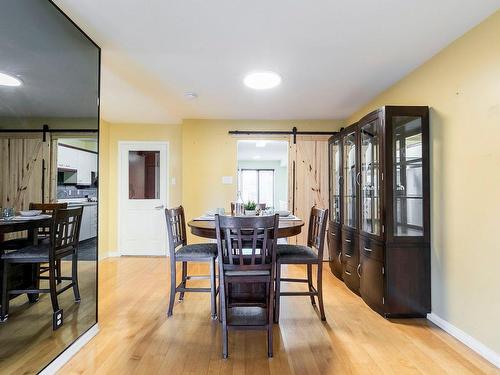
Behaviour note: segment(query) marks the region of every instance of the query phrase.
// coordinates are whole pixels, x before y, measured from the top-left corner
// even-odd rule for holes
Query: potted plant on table
[[[244,206],[245,210],[245,215],[250,216],[255,216],[256,214],[256,203],[252,201],[248,201]]]

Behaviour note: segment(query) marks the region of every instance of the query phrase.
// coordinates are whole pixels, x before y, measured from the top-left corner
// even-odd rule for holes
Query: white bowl
[[[275,213],[276,213],[281,217],[286,217],[290,216],[291,212],[286,210],[278,210],[280,211],[275,211]]]
[[[42,210],[29,210],[27,211],[21,211],[19,212],[21,216],[26,217],[38,216],[39,215],[42,213]]]

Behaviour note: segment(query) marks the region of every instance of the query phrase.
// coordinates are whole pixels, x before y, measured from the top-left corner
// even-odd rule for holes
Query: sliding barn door
[[[315,205],[319,208],[329,208],[328,179],[328,136],[296,136],[296,143],[290,138],[289,169],[289,208],[295,215],[304,220],[305,225],[301,233],[297,236],[289,239],[289,243],[303,245],[307,245],[307,232],[311,207]],[[328,253],[326,249],[326,238],[325,240],[324,259],[328,259]]]
[[[44,142],[41,134],[4,134],[0,136],[0,207],[13,207],[16,211],[28,209],[30,202],[49,202],[50,196],[50,171],[51,167],[49,134]]]

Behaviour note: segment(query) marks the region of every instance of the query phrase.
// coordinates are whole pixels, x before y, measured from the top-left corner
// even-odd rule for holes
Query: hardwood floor
[[[0,374],[35,374],[88,329],[95,323],[96,294],[95,262],[79,261],[79,283],[81,299],[81,303],[75,303],[71,288],[58,296],[60,306],[64,311],[64,325],[56,331],[52,331],[52,309],[49,294],[42,294],[39,301],[33,304],[28,303],[26,295],[19,296],[11,300],[8,320],[0,325]],[[62,261],[63,275],[70,275],[71,265],[70,261]],[[48,287],[47,281],[42,281],[42,287]]]
[[[100,262],[99,318],[100,332],[58,374],[258,374],[460,374],[500,374],[499,370],[425,319],[387,321],[371,310],[332,275],[325,263],[324,282],[325,305],[327,322],[321,322],[307,297],[290,297],[282,299],[281,323],[274,326],[274,358],[267,359],[265,332],[230,331],[230,359],[222,360],[219,322],[210,320],[209,294],[203,293],[186,293],[183,303],[176,302],[173,318],[166,319],[168,296],[168,264],[165,258],[109,258]],[[285,275],[297,275],[306,270],[294,266],[283,269]],[[193,273],[207,273],[209,268],[199,265],[193,265]],[[198,285],[204,282],[192,281]]]

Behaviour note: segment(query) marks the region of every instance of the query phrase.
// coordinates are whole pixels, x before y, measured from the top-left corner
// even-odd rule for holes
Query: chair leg
[[[9,301],[8,288],[8,262],[4,260],[3,265],[2,290],[2,302],[0,316],[0,320],[3,322],[7,320],[8,318]]]
[[[321,320],[326,322],[326,316],[325,316],[323,300],[322,285],[322,272],[323,264],[321,260],[318,264],[317,277],[317,285],[318,297]]]
[[[222,350],[224,359],[228,358],[228,341],[227,318],[227,303],[226,298],[227,284],[222,284],[224,285],[219,285],[220,290],[219,297],[221,305],[220,314],[222,317],[222,323],[221,327],[222,331]]]
[[[75,252],[72,256],[72,278],[74,297],[76,302],[80,302],[81,300],[79,289],[78,278],[78,262],[77,255]],[[56,262],[58,262],[57,267],[57,271],[58,277],[62,277],[60,269],[61,265],[61,261],[60,259]]]
[[[57,298],[56,279],[56,265],[54,264],[49,264],[49,284],[50,294],[53,311],[55,313],[59,310],[58,297]]]
[[[276,289],[275,300],[274,319],[274,323],[278,323],[279,321],[280,309],[280,294],[281,274],[281,265],[278,261],[276,264]]]
[[[173,312],[173,308],[175,300],[176,288],[176,264],[175,260],[171,259],[170,266],[171,281],[170,282],[170,292],[169,305],[167,315],[168,317],[172,316]]]
[[[36,264],[32,264],[32,270],[33,288],[35,289],[39,289],[40,287],[40,281],[39,277],[40,273],[40,265],[41,264],[37,263]],[[30,303],[36,303],[39,299],[39,294],[35,293],[29,293],[28,292],[27,297]]]
[[[182,287],[185,288],[186,288],[187,274],[187,262],[182,262]],[[179,301],[182,301],[184,298],[184,292],[180,292]]]
[[[217,319],[217,309],[216,304],[217,306],[216,293],[216,271],[215,258],[212,258],[210,262],[210,276],[211,294],[211,318],[213,319]]]
[[[61,262],[61,259],[57,259],[56,261],[57,279],[57,284],[61,284],[62,282]]]
[[[273,312],[274,292],[273,281],[272,279],[268,285],[269,290],[268,309],[268,321],[267,328],[268,340],[267,338],[268,344],[268,357],[271,358],[273,357]]]
[[[307,264],[307,275],[309,292],[312,292],[312,266],[311,264]],[[312,305],[314,306],[316,303],[315,304],[315,299],[313,295],[310,296],[310,297]]]

